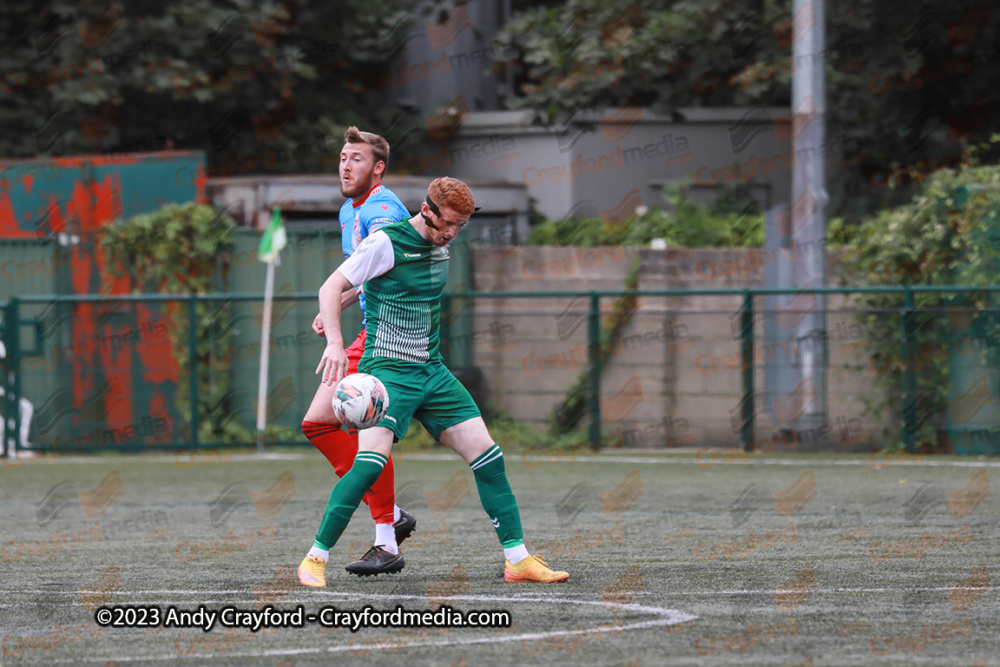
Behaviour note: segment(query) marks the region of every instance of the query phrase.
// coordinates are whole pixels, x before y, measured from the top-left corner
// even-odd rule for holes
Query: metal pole
[[[7,341],[6,356],[8,374],[8,386],[6,396],[8,400],[8,407],[11,411],[9,423],[8,440],[12,434],[15,455],[21,448],[21,420],[20,409],[21,387],[20,361],[21,355],[20,332],[20,314],[18,297],[10,298],[10,325],[8,331],[9,337]]]
[[[590,414],[589,437],[591,450],[597,452],[600,447],[601,424],[600,387],[601,363],[601,331],[600,296],[594,292],[590,292],[590,307],[588,321],[588,344],[592,355],[591,376],[591,385],[589,393],[590,401]]]
[[[824,144],[825,140],[825,78],[824,74],[825,8],[823,0],[794,0],[793,17],[793,54],[795,65],[792,84],[791,138],[795,159],[793,170],[791,217],[793,243],[796,253],[794,278],[796,288],[826,286],[826,241],[825,208],[829,198],[825,186]],[[795,430],[818,430],[827,424],[826,382],[828,362],[826,328],[826,297],[817,293],[815,307],[805,314],[796,329],[799,370],[799,388],[802,408]]]
[[[17,332],[17,298],[12,298],[10,302],[4,306],[4,339],[5,353],[3,361],[4,375],[4,431],[3,456],[17,456],[19,431],[15,429],[16,423],[16,417],[19,407],[15,389],[15,378],[18,373],[17,358],[14,354],[13,345],[13,340]]]
[[[262,333],[257,412],[257,453],[263,453],[264,432],[266,424],[267,385],[269,368],[271,321],[275,262],[267,262],[262,325]]]
[[[189,296],[189,335],[190,375],[189,382],[191,409],[191,443],[196,448],[199,444],[198,394],[197,359],[198,354],[197,345],[198,340],[197,331],[197,318],[196,313],[197,295],[192,292]]]
[[[916,451],[916,381],[913,368],[915,357],[914,301],[913,294],[909,289],[904,289],[904,310],[901,315],[902,333],[902,343],[905,362],[902,372],[902,398],[901,402],[904,450],[911,453]]]
[[[740,323],[741,331],[741,343],[742,389],[743,393],[741,421],[741,443],[744,451],[752,451],[751,442],[753,438],[755,415],[754,374],[755,370],[753,362],[754,330],[753,292],[748,290],[744,294],[744,300]]]

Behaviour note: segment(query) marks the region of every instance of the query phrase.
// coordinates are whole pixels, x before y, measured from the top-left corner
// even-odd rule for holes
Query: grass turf
[[[3,580],[0,584],[0,665],[76,663],[253,665],[368,664],[449,665],[725,665],[992,664],[1000,631],[997,624],[997,498],[987,494],[1000,465],[995,459],[906,459],[833,455],[717,456],[618,451],[597,455],[507,453],[507,469],[522,512],[528,548],[572,575],[568,583],[542,586],[504,584],[502,556],[490,523],[479,505],[472,473],[451,451],[396,455],[398,501],[419,516],[418,532],[402,547],[408,564],[400,574],[361,579],[346,575],[341,565],[365,552],[375,532],[364,504],[331,554],[327,589],[305,589],[294,581],[294,568],[309,548],[335,477],[326,461],[313,450],[291,449],[267,455],[104,456],[43,460],[0,466]],[[93,619],[97,605],[145,605],[253,609],[262,607],[354,610],[435,609],[428,597],[461,610],[507,610],[513,618],[512,628],[367,628],[356,632],[317,625],[284,629],[100,629]]]

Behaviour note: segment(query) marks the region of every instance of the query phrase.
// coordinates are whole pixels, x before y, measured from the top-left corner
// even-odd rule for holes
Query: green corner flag
[[[275,208],[273,211],[271,220],[268,227],[265,231],[259,247],[258,254],[260,261],[267,263],[271,263],[275,262],[280,252],[287,244],[287,237],[279,209]]]

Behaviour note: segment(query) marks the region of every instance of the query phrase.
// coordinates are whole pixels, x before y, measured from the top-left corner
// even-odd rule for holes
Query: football
[[[385,417],[389,404],[389,396],[384,384],[372,374],[356,373],[345,376],[335,387],[332,405],[335,416],[345,426],[360,430],[369,428],[377,424]]]

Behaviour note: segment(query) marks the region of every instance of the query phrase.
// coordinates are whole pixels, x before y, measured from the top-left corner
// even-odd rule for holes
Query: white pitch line
[[[954,591],[974,591],[991,590],[985,587],[956,587],[893,588],[839,588],[817,589],[811,590],[812,594],[829,593],[884,593]],[[794,590],[788,591],[772,589],[761,590],[741,590],[676,592],[671,595],[687,596],[730,595],[761,594],[772,594],[784,592],[807,592]]]
[[[927,461],[917,462],[909,460],[880,462],[876,460],[874,466],[870,460],[848,460],[838,461],[769,459],[751,458],[736,460],[714,461],[710,463],[697,459],[675,458],[644,458],[619,456],[585,455],[571,461],[559,460],[547,461],[540,459],[538,464],[551,463],[588,462],[593,463],[673,463],[696,464],[704,468],[710,468],[719,465],[741,465],[824,466],[868,466],[879,469],[891,466],[897,471],[904,467],[1000,467],[1000,462]]]
[[[578,462],[599,463],[656,464],[694,464],[707,468],[723,465],[837,466],[871,466],[876,469],[891,467],[895,470],[907,467],[999,468],[1000,461],[944,461],[930,460],[916,461],[909,459],[875,459],[821,460],[796,460],[760,458],[759,454],[738,452],[744,458],[706,461],[701,459],[676,456],[650,457],[618,455],[564,453],[557,450],[533,450],[533,455],[538,457],[534,468],[547,463],[574,463]],[[209,461],[203,463],[248,462],[267,460],[303,460],[312,457],[305,454],[283,453],[260,454],[244,454],[229,456],[223,461]],[[108,459],[101,457],[69,457],[27,459],[23,464],[35,465],[55,462],[78,464],[97,463],[106,464]],[[399,461],[408,459],[422,461],[461,461],[455,454],[434,454],[397,452],[394,458]],[[153,463],[176,462],[176,457],[151,455],[138,457],[133,460]],[[733,449],[705,449],[706,455],[732,453]],[[511,452],[507,456],[512,460],[525,457],[523,453]],[[558,457],[549,460],[545,457]]]
[[[851,459],[839,461],[766,459],[757,458],[750,454],[744,459],[706,462],[697,458],[691,459],[677,457],[665,458],[645,458],[622,456],[607,456],[599,455],[582,455],[571,461],[560,459],[548,461],[540,457],[537,464],[586,462],[593,463],[657,463],[666,464],[673,463],[696,464],[706,469],[718,465],[782,465],[815,466],[829,465],[834,466],[871,466],[876,469],[892,466],[896,470],[905,467],[1000,467],[1000,462],[927,461],[877,461]],[[440,455],[414,455],[410,458],[418,459],[418,457]],[[441,456],[439,460],[453,457]],[[707,450],[711,451],[732,451],[730,450]]]
[[[246,589],[222,590],[183,590],[147,589],[115,592],[115,595],[136,595],[140,594],[157,595],[170,594],[193,595],[207,594],[214,595],[226,595],[251,593]],[[0,588],[0,597],[5,593],[14,593],[18,592],[27,593],[73,595],[78,595],[80,591],[65,589],[60,590],[46,589],[16,589]],[[546,601],[555,593],[536,593],[538,592],[509,597],[511,601]],[[354,594],[345,592],[337,594],[345,596],[354,596],[362,598],[370,597],[368,593],[360,593]],[[288,593],[289,589],[262,591],[266,593]],[[385,594],[376,594],[382,595],[387,599],[405,596],[396,596]],[[416,596],[423,600],[427,596]],[[291,590],[298,590],[298,586]],[[324,591],[320,593],[330,593]]]
[[[558,598],[535,600],[520,596],[484,596],[458,595],[447,598],[452,601],[506,602],[520,602],[531,601],[611,607],[619,610],[654,614],[664,618],[613,627],[605,625],[588,628],[481,638],[470,638],[439,641],[435,640],[405,644],[375,644],[359,647],[349,645],[318,648],[284,649],[238,654],[227,652],[224,657],[263,657],[345,652],[362,653],[385,650],[399,650],[405,648],[438,647],[534,640],[560,636],[573,636],[596,632],[606,632],[613,628],[615,633],[661,626],[676,625],[695,620],[697,616],[674,610],[634,604],[609,603]],[[427,595],[404,595],[316,591],[316,594],[342,599],[427,600]],[[127,658],[129,662],[177,660],[178,655],[164,656],[136,657]],[[199,653],[184,657],[199,658],[221,657],[211,653]],[[77,659],[53,660],[53,663],[76,663],[81,660]],[[204,593],[219,593],[216,591],[200,591]]]
[[[814,589],[811,593],[885,593],[990,590],[983,587],[948,586],[944,587],[866,588],[830,588]],[[240,590],[225,591],[183,590],[149,590],[145,591],[115,591],[114,596],[161,595],[165,594],[196,595],[245,594],[250,591]],[[742,595],[751,594],[772,594],[776,592],[774,588],[767,589],[746,589],[715,591],[677,591],[670,594],[677,596]],[[328,593],[321,591],[317,593],[365,599],[378,598],[389,600],[402,598],[417,599],[426,599],[426,596],[415,596],[384,594],[354,593]],[[0,589],[0,596],[14,593],[80,596],[78,591],[60,590]],[[519,596],[510,598],[482,597],[483,601],[547,602],[570,601],[566,599],[556,599],[548,597],[537,597]],[[11,607],[21,607],[27,604],[48,604],[64,606],[83,606],[83,602],[47,601],[32,601],[18,604],[0,604],[0,608]],[[274,595],[287,594],[289,590],[276,590],[272,591],[254,591],[259,595]],[[202,603],[234,604],[234,600],[206,600]],[[578,604],[605,604],[591,601],[577,601],[572,602]],[[163,604],[162,600],[148,600],[152,604]],[[453,599],[475,599],[467,596],[459,596]],[[301,601],[288,601],[290,603],[305,604]],[[611,606],[618,603],[606,603]]]
[[[581,454],[569,454],[558,451],[533,450],[533,455],[537,456],[536,467],[548,463],[561,463],[565,464],[578,462],[597,463],[614,463],[695,464],[705,468],[721,465],[793,465],[809,466],[820,465],[845,466],[871,466],[876,469],[892,466],[895,470],[907,466],[922,467],[1000,467],[1000,461],[939,461],[931,460],[917,461],[909,459],[872,459],[822,460],[767,459],[751,453],[746,454],[747,458],[705,461],[697,457],[690,458],[677,456],[647,457],[627,455]],[[409,459],[421,461],[458,461],[457,455],[451,454],[435,454],[423,453],[409,454],[402,452],[395,455],[394,459],[400,461]],[[255,455],[240,455],[229,458],[230,461],[252,462]],[[735,451],[730,449],[705,449],[706,455],[713,453],[720,454]],[[506,456],[512,461],[525,458],[523,453],[512,452]],[[551,456],[556,458],[552,460],[546,460]]]

